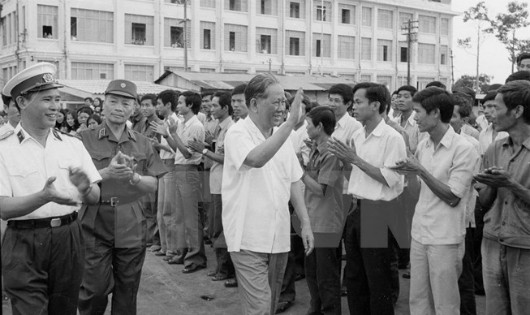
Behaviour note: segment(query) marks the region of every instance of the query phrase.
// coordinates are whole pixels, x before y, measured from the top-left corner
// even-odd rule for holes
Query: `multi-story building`
[[[1,72],[0,87],[20,69],[39,61],[55,62],[59,69],[59,79],[103,79],[124,78],[132,80],[153,81],[168,69],[184,70],[187,63],[189,71],[206,72],[239,72],[252,73],[269,71],[280,74],[317,74],[341,76],[358,81],[373,81],[383,83],[392,89],[407,83],[408,36],[402,34],[402,25],[410,20],[417,21],[417,34],[410,50],[411,83],[423,87],[428,81],[439,80],[449,84],[451,73],[452,18],[457,14],[451,10],[451,0],[186,0],[146,0],[0,0],[1,39],[0,66]]]

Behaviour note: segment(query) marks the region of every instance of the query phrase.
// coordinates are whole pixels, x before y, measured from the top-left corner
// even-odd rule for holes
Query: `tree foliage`
[[[474,88],[476,77],[475,75],[462,75],[455,83],[453,89],[453,90],[462,87],[466,87],[474,90]],[[486,93],[487,89],[491,82],[492,77],[486,74],[480,74],[479,77],[479,89],[478,93]]]
[[[499,41],[501,41],[509,52],[509,59],[512,63],[512,73],[513,71],[517,56],[522,52],[530,48],[530,40],[517,38],[516,34],[519,29],[524,28],[530,25],[528,6],[528,2],[522,2],[512,1],[514,2],[509,2],[507,6],[508,12],[497,14],[495,18],[490,20],[490,27],[486,31],[495,35]]]

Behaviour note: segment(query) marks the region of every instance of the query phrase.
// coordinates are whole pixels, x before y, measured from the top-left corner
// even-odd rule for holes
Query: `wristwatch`
[[[202,155],[208,154],[206,153],[209,151],[206,147],[204,150],[203,148]]]
[[[138,179],[136,180],[134,180],[134,175],[133,176],[129,181],[130,184],[134,186],[138,184],[141,180],[142,176],[140,174],[136,173],[134,174],[136,175],[138,175]]]

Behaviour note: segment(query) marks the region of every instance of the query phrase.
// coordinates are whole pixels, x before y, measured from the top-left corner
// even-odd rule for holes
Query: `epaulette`
[[[1,134],[0,135],[0,141],[6,139],[13,134],[14,134],[14,130],[9,130]]]

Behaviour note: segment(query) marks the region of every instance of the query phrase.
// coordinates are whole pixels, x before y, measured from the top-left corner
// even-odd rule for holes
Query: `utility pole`
[[[480,35],[481,31],[480,22],[477,29],[477,52],[476,71],[476,76],[474,85],[475,85],[474,89],[476,93],[479,93],[479,73],[480,53]]]
[[[413,21],[409,19],[407,22],[406,22],[401,26],[402,34],[407,36],[407,85],[410,85],[411,77],[411,55],[412,43],[416,41],[417,41],[418,24],[417,20]]]
[[[188,1],[186,0],[184,0],[184,66],[185,70],[183,71],[187,72],[188,70],[188,49],[187,45],[188,41],[187,34],[187,21],[188,23],[187,14],[187,5]]]
[[[452,85],[453,87],[455,83],[454,78],[454,64],[453,60],[454,56],[453,54],[453,50],[452,49],[450,50],[451,56],[450,54],[451,62],[451,73]]]

